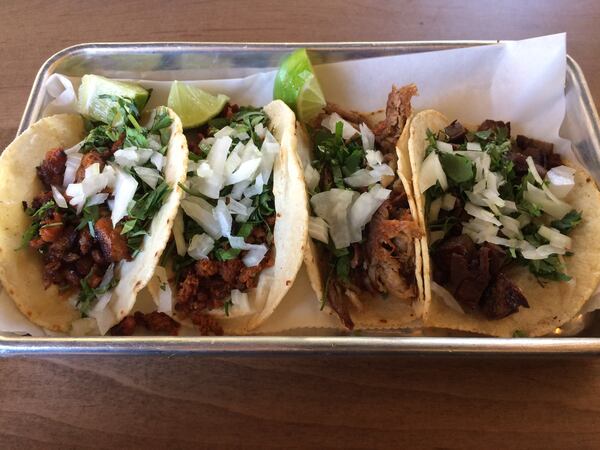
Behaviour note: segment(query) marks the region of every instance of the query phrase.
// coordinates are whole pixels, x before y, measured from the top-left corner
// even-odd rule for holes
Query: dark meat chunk
[[[118,262],[122,260],[130,260],[131,258],[126,238],[122,235],[121,236],[122,227],[118,226],[113,229],[111,219],[107,217],[99,218],[94,227],[96,234],[96,238],[100,245],[103,254],[106,260],[114,262]]]
[[[480,307],[482,312],[488,319],[495,320],[504,318],[518,311],[519,307],[529,308],[529,304],[520,289],[506,277],[503,273],[499,273],[492,283],[488,286],[481,300]]]
[[[216,261],[208,259],[203,259],[195,262],[195,270],[199,277],[210,277],[217,274],[219,271],[219,263]]]
[[[562,164],[561,158],[559,154],[554,153],[554,148],[552,143],[542,141],[533,139],[520,135],[518,135],[516,139],[516,149],[512,148],[514,152],[516,150],[524,155],[524,158],[531,156],[536,165],[536,167],[540,173],[540,176],[544,177],[547,170]]]
[[[466,128],[457,120],[455,120],[443,130],[448,138],[448,142],[452,143],[459,144],[463,143],[467,132]]]
[[[388,96],[385,119],[377,125],[373,131],[377,140],[385,154],[395,152],[395,146],[403,130],[407,120],[410,116],[412,112],[411,100],[413,96],[418,95],[417,85],[411,84],[398,88],[392,85],[392,90]]]
[[[510,137],[511,131],[510,122],[496,121],[487,119],[478,127],[478,131],[482,131],[491,130],[496,133],[499,128],[505,128],[507,131],[507,137]]]
[[[124,131],[119,137],[113,144],[111,147],[110,151],[110,155],[114,154],[115,152],[121,148],[126,137],[126,133]],[[108,158],[109,155],[104,156]]]
[[[82,255],[87,255],[91,250],[93,243],[93,239],[89,231],[88,227],[86,227],[80,231],[78,245],[79,243],[79,250]]]
[[[193,271],[189,271],[181,283],[177,291],[177,300],[178,304],[185,304],[190,303],[196,298],[199,284],[199,278]]]
[[[216,319],[210,315],[199,312],[194,312],[190,317],[191,321],[197,326],[201,335],[206,336],[213,335],[218,336],[222,336],[224,332],[222,327]]]
[[[98,151],[93,150],[83,155],[81,160],[79,168],[77,170],[75,180],[76,183],[80,183],[84,178],[86,169],[96,163],[100,165],[100,171],[102,171],[104,167],[104,160]]]
[[[31,205],[31,209],[36,210],[43,206],[46,203],[52,200],[53,200],[53,196],[52,191],[46,191],[35,197],[32,201]],[[26,202],[25,204],[25,209],[27,209]]]
[[[497,319],[505,317],[516,312],[520,306],[528,307],[527,301],[521,292],[501,271],[507,263],[509,258],[504,249],[494,244],[486,243],[478,247],[466,234],[447,239],[438,246],[433,254],[434,268],[434,281],[448,289],[465,310],[472,313],[479,311],[490,319]]]
[[[41,165],[36,168],[37,174],[40,179],[48,190],[52,185],[58,186],[62,185],[63,181],[67,157],[62,148],[55,148],[47,152],[44,159],[41,164]]]
[[[132,316],[126,316],[116,325],[111,328],[108,332],[113,336],[131,336],[135,332],[136,326],[136,319]]]
[[[133,315],[137,324],[145,327],[150,331],[157,333],[166,333],[173,336],[177,336],[180,326],[181,325],[165,313],[156,311],[145,314],[138,311]]]

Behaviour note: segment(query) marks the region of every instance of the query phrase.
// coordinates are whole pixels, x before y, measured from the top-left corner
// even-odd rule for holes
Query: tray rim
[[[600,354],[600,337],[521,338],[469,337],[360,337],[356,336],[312,337],[249,336],[207,337],[43,337],[0,336],[0,357],[23,355],[141,355],[158,354],[177,355],[254,354],[281,355],[312,354],[352,354],[459,355],[516,356],[535,355],[540,356],[593,355]],[[246,50],[251,51],[288,49],[302,47],[322,50],[397,49],[405,47],[427,51],[495,44],[512,40],[429,40],[425,41],[382,41],[374,42],[358,41],[336,42],[191,42],[181,41],[159,42],[131,42],[83,43],[64,48],[48,58],[37,72],[17,133],[21,134],[35,119],[34,115],[39,113],[41,99],[39,95],[44,79],[60,61],[79,53],[90,52],[107,53],[156,50],[160,51],[177,50]],[[595,142],[600,142],[600,120],[585,77],[578,63],[567,53],[567,68],[578,82],[581,99],[585,106]]]

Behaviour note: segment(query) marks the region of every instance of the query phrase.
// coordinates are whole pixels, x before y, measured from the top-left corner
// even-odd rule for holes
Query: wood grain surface
[[[538,359],[478,359],[375,356],[343,357],[305,356],[291,357],[96,357],[12,358],[0,360],[0,448],[269,448],[600,448],[600,362],[596,359],[544,360]],[[140,41],[343,41],[451,39],[516,39],[567,31],[569,53],[581,64],[595,99],[600,98],[600,3],[596,1],[519,0],[509,1],[298,1],[110,1],[32,1],[6,0],[0,1],[0,147],[4,147],[14,137],[33,79],[44,60],[62,48],[82,42]]]

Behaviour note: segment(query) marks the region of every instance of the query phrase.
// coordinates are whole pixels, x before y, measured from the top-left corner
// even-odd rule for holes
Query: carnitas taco
[[[142,100],[105,94],[85,101],[97,108],[90,119],[72,113],[53,116],[37,121],[5,149],[0,160],[0,280],[22,313],[35,323],[49,330],[66,333],[103,333],[129,313],[139,292],[150,279],[160,256],[168,241],[181,196],[178,183],[186,179],[187,150],[180,120],[172,111],[164,107],[157,108],[147,118],[139,114],[147,98],[147,91]]]
[[[410,99],[416,92],[416,86],[410,85],[398,89],[394,87],[389,95],[384,120],[375,122],[373,116],[344,111],[334,105],[328,105],[314,127],[308,127],[308,134],[304,136],[301,154],[307,187],[310,197],[309,241],[306,264],[311,283],[324,307],[333,310],[346,328],[397,328],[413,322],[420,317],[424,308],[420,259],[419,228],[410,183],[410,168],[407,158],[399,158],[395,147],[398,140],[407,140],[408,133],[404,126],[411,113]]]
[[[282,102],[274,101],[263,108],[245,107],[227,104],[220,114],[200,127],[186,131],[190,153],[187,179],[182,186],[185,192],[173,231],[173,239],[163,258],[165,270],[159,267],[157,274],[167,284],[162,292],[154,286],[154,295],[170,297],[173,305],[173,317],[180,322],[198,328],[203,335],[243,334],[256,328],[273,312],[291,286],[301,265],[308,227],[305,189],[296,149],[297,145],[294,113]]]
[[[600,279],[600,237],[597,232],[600,209],[600,194],[594,181],[580,166],[556,153],[551,143],[520,135],[512,138],[510,123],[489,120],[468,129],[456,120],[451,121],[438,112],[429,110],[415,115],[411,122],[408,146],[399,149],[409,154],[412,166],[414,191],[423,233],[423,257],[425,292],[431,302],[425,316],[425,325],[499,336],[535,336],[547,334],[576,315],[595,289]]]

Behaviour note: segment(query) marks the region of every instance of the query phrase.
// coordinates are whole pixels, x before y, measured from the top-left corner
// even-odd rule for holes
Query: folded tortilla
[[[422,242],[423,275],[427,308],[424,315],[425,326],[460,330],[488,335],[510,337],[516,332],[529,336],[538,336],[548,334],[577,315],[584,304],[590,297],[600,282],[600,234],[598,230],[600,223],[600,192],[591,176],[579,165],[569,160],[562,163],[576,169],[575,186],[565,199],[574,209],[582,213],[582,222],[568,235],[572,238],[574,256],[566,258],[566,273],[573,278],[570,282],[547,281],[541,282],[525,267],[510,267],[506,274],[513,283],[522,291],[530,306],[500,320],[490,320],[476,315],[462,314],[448,306],[432,286],[432,273],[425,215],[425,195],[419,192],[419,174],[428,144],[426,138],[428,129],[435,133],[446,127],[451,121],[435,110],[426,110],[415,115],[411,121],[408,147],[403,147],[403,151],[409,156],[412,170],[412,180],[420,224],[425,233]]]
[[[23,233],[30,225],[31,219],[24,211],[23,202],[29,203],[44,189],[36,173],[36,168],[44,159],[46,152],[53,148],[69,148],[77,144],[87,135],[82,116],[73,114],[61,114],[42,119],[31,126],[5,149],[0,158],[0,280],[20,311],[34,323],[52,331],[67,333],[71,332],[73,323],[81,318],[81,313],[70,299],[74,293],[61,293],[55,284],[44,290],[42,275],[42,260],[34,249],[28,248],[18,250]],[[173,111],[167,110],[173,121],[170,127],[171,133],[163,175],[171,190],[152,222],[141,250],[133,260],[122,262],[116,270],[119,281],[112,291],[111,298],[106,308],[108,315],[103,327],[108,327],[117,323],[131,311],[138,293],[150,280],[160,256],[168,241],[171,229],[180,201],[182,192],[177,183],[185,180],[187,164],[187,147],[180,120]]]

